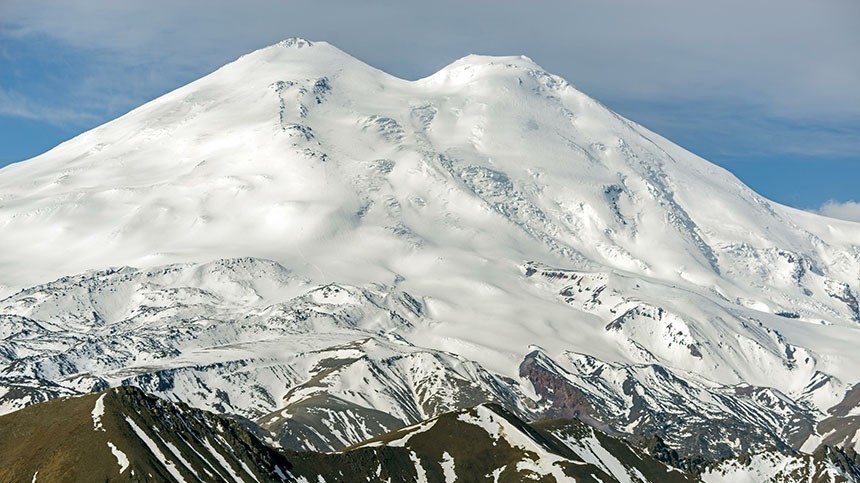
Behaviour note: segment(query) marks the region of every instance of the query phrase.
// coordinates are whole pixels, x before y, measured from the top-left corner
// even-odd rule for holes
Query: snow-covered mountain
[[[39,401],[126,384],[197,407],[254,420],[286,448],[334,450],[449,412],[492,401],[520,418],[576,418],[635,444],[657,436],[682,457],[721,458],[769,449],[812,452],[821,445],[860,448],[860,225],[799,211],[765,200],[728,173],[613,112],[524,57],[466,57],[417,82],[398,79],[362,63],[328,44],[291,39],[242,57],[213,73],[28,161],[0,169],[0,407],[5,413]]]

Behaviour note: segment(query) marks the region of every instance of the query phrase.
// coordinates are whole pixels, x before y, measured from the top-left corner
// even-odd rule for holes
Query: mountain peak
[[[311,41],[298,37],[293,37],[281,41],[277,43],[278,46],[288,48],[294,48],[299,49],[307,47],[312,47],[315,43]]]
[[[453,61],[441,70],[448,70],[465,69],[481,67],[494,67],[520,69],[531,69],[542,70],[544,69],[526,55],[492,55],[470,54]]]
[[[278,78],[331,75],[342,70],[349,70],[351,74],[362,72],[372,72],[377,70],[326,41],[313,41],[301,38],[289,38],[250,53],[225,66],[221,70],[231,71],[235,74],[227,79],[231,83],[243,83],[264,78],[268,81]]]
[[[543,75],[549,75],[541,66],[525,55],[513,56],[497,56],[470,54],[452,62],[435,73],[418,82],[428,83],[445,82],[457,84],[466,84],[480,78],[484,80],[491,78],[508,78],[512,76]]]

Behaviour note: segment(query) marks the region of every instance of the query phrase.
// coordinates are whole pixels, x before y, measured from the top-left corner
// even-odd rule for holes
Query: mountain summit
[[[6,326],[0,348],[7,389],[0,400],[9,410],[48,398],[120,384],[141,385],[165,397],[254,419],[284,411],[314,424],[323,407],[347,407],[355,419],[339,434],[318,437],[320,450],[340,447],[441,414],[493,400],[521,417],[579,417],[618,437],[643,438],[657,434],[677,449],[696,439],[681,428],[666,430],[665,416],[672,413],[678,424],[701,417],[705,453],[722,456],[774,446],[810,450],[823,442],[856,441],[856,425],[834,437],[816,429],[824,420],[855,416],[851,388],[860,381],[860,224],[829,219],[776,204],[756,194],[729,173],[615,113],[525,57],[468,56],[423,79],[408,82],[372,68],[326,43],[291,39],[257,51],[33,159],[0,170],[0,314]],[[237,367],[259,398],[232,393]],[[288,442],[293,422],[260,420]],[[421,391],[431,381],[449,397],[436,399]]]

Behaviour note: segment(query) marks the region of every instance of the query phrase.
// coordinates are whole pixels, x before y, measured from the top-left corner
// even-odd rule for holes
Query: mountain
[[[442,415],[489,404],[522,421],[575,418],[635,449],[660,441],[687,472],[698,473],[713,463],[756,455],[803,460],[821,452],[860,450],[860,225],[779,206],[753,192],[730,174],[615,113],[524,57],[468,56],[423,79],[409,82],[378,71],[325,43],[291,39],[253,53],[38,157],[0,169],[0,411],[9,412],[54,399],[128,385],[199,409],[240,417],[288,450],[338,451]],[[740,461],[730,471],[755,471]]]
[[[147,395],[135,388],[121,388],[79,397],[55,399],[0,418],[0,481],[284,481],[290,464],[283,455],[265,445],[232,420],[216,416],[181,405],[172,404]]]
[[[135,388],[125,387],[85,396],[55,399],[0,418],[0,480],[5,481],[360,481],[386,480],[395,481],[521,481],[525,478],[554,476],[558,480],[645,481],[645,475],[666,477],[660,481],[689,481],[683,474],[604,435],[598,435],[580,423],[571,420],[573,431],[558,421],[548,426],[566,429],[561,440],[549,430],[530,426],[496,405],[485,405],[441,416],[368,441],[337,453],[279,451],[268,446],[233,420],[155,398]]]
[[[276,450],[238,421],[153,397],[134,387],[122,387],[83,396],[58,398],[0,417],[0,481],[252,481],[297,482],[378,481],[429,482],[461,481],[514,482],[524,481],[683,482],[699,480],[656,459],[644,451],[598,431],[577,420],[543,420],[529,424],[493,403],[444,414],[335,452]],[[759,481],[843,481],[858,476],[860,459],[828,447],[812,456],[793,456],[772,452],[711,464],[701,475],[702,481],[733,481],[751,475]]]

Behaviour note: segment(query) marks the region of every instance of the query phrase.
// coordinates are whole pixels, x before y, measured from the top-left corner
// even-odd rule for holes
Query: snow
[[[394,447],[405,447],[411,438],[416,435],[428,431],[434,427],[436,422],[435,420],[412,426],[399,430],[405,434],[398,439],[385,443],[385,446]],[[378,442],[375,442],[364,445],[369,447],[374,446],[380,446],[383,444]]]
[[[112,442],[108,441],[107,445],[116,459],[117,459],[117,463],[120,467],[119,473],[122,474],[129,466],[129,461],[127,455],[116,447]]]
[[[806,453],[811,453],[815,451],[819,446],[822,442],[822,436],[815,434],[811,434],[804,442],[799,448],[800,451]]]
[[[777,453],[751,455],[751,462],[746,465],[741,465],[735,460],[730,460],[722,463],[715,468],[710,469],[699,476],[704,483],[757,483],[765,481],[783,481],[790,475],[808,471],[811,476],[814,470],[805,468],[810,462],[811,457],[806,455],[796,456],[790,456]],[[826,473],[831,477],[821,481],[836,481],[828,469]]]
[[[503,465],[503,466],[493,471],[491,475],[487,475],[488,477],[492,477],[494,483],[498,483],[500,477],[502,472],[504,471],[507,465]]]
[[[105,406],[104,408],[104,400],[106,393],[103,393],[98,397],[96,401],[93,409],[91,413],[93,422],[93,426],[95,431],[105,431],[100,418],[104,415]]]
[[[409,456],[415,467],[417,474],[417,483],[427,483],[427,477],[425,469],[424,469],[418,456],[414,451],[410,451]]]
[[[447,452],[443,452],[442,456],[442,460],[440,463],[442,467],[444,480],[447,482],[452,482],[456,481],[455,461],[451,455]]]

